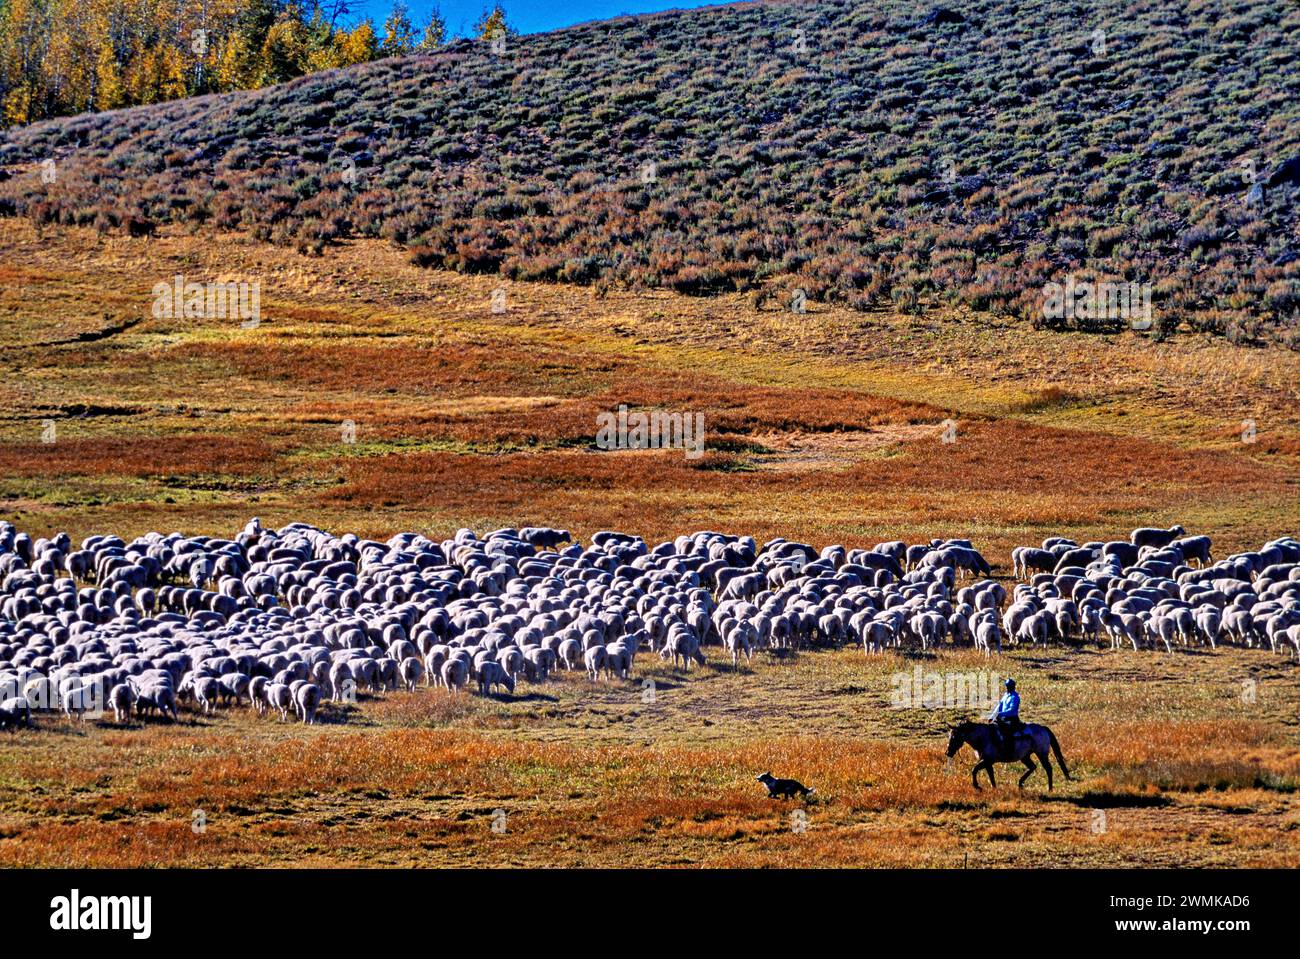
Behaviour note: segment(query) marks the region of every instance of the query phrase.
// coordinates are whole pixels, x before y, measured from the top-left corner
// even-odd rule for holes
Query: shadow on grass
[[[1160,793],[1102,790],[1091,790],[1076,796],[1051,796],[1045,797],[1048,801],[1063,802],[1086,808],[1156,808],[1170,805],[1172,800]]]
[[[558,696],[540,693],[534,691],[517,695],[513,694],[495,693],[482,697],[491,701],[503,703],[533,703],[537,702],[551,704],[557,704],[560,700]]]

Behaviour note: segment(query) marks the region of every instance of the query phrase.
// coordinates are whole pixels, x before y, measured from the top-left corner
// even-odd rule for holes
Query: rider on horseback
[[[1023,725],[1018,715],[1020,703],[1020,697],[1016,690],[1015,679],[1007,678],[1005,684],[1006,692],[988,718],[996,723],[996,728],[1001,738],[1003,749],[1009,752],[1014,742],[1014,735]]]

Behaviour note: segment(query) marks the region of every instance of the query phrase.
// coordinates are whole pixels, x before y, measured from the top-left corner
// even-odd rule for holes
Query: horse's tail
[[[1061,751],[1059,743],[1054,733],[1048,728],[1049,742],[1056,759],[1067,780],[1073,781]]]

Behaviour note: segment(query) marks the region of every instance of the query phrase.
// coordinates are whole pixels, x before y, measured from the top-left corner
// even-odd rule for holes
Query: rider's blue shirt
[[[1018,713],[1020,702],[1019,694],[1013,691],[1004,694],[1001,698],[991,718],[995,719],[1010,718],[1018,718]]]

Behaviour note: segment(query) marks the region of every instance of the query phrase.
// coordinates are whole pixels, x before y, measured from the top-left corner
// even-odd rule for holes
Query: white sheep
[[[584,654],[584,661],[587,673],[591,680],[596,681],[602,671],[608,679],[609,671],[607,664],[607,655],[605,646],[597,645],[586,650]]]
[[[109,693],[108,700],[114,712],[115,721],[121,725],[129,719],[136,702],[136,694],[130,685],[126,683],[120,683],[113,686]]]
[[[313,683],[304,683],[295,690],[294,695],[295,709],[304,724],[313,724],[321,699],[321,692],[320,687]]]
[[[289,686],[282,683],[270,683],[266,688],[266,698],[269,707],[280,711],[282,721],[287,721],[290,708],[294,705]]]
[[[443,663],[441,670],[442,685],[452,692],[457,692],[467,684],[469,679],[469,666],[463,658],[451,658]]]
[[[487,661],[480,667],[478,679],[481,694],[488,695],[495,686],[504,686],[509,693],[513,693],[515,688],[514,680],[497,661]]]
[[[401,679],[409,692],[414,692],[418,686],[419,682],[425,675],[425,670],[422,661],[417,656],[412,655],[402,661],[399,668]]]

